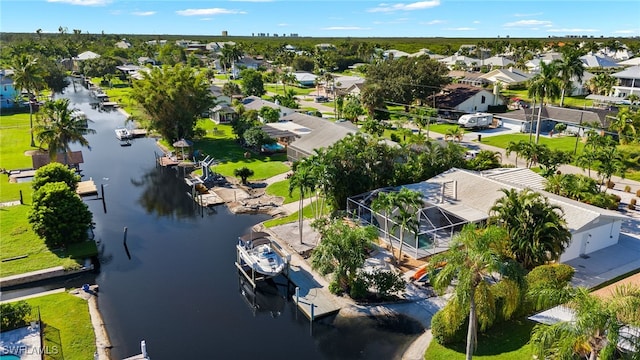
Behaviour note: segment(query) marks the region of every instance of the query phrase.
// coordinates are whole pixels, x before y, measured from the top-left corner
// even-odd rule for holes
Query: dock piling
[[[107,213],[105,197],[104,186],[104,184],[101,184],[102,201],[104,213],[106,214]]]
[[[20,199],[20,203],[21,205],[25,204],[23,202],[23,195],[22,190],[19,190]]]

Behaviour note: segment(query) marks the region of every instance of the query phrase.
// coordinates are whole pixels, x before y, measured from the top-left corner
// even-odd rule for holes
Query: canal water
[[[87,137],[92,149],[84,149],[83,179],[93,178],[99,188],[104,185],[106,204],[106,214],[100,200],[86,199],[96,223],[95,232],[100,251],[100,268],[94,280],[99,286],[99,303],[113,346],[113,358],[118,359],[140,353],[140,341],[144,339],[151,359],[399,359],[403,351],[422,331],[418,324],[403,318],[385,319],[323,320],[312,326],[286,295],[287,287],[266,283],[255,293],[242,284],[234,264],[236,257],[235,246],[238,236],[247,232],[251,226],[267,219],[266,215],[234,215],[224,206],[207,209],[202,213],[187,195],[189,189],[176,169],[155,167],[155,152],[160,152],[153,138],[134,139],[131,146],[121,147],[113,130],[125,125],[125,117],[118,111],[104,112],[95,107],[94,100],[86,89],[77,86],[75,92],[71,86],[62,96],[71,99],[71,105],[85,112],[92,121],[89,126],[98,132]],[[123,230],[128,227],[127,248],[123,246]],[[286,283],[284,279],[278,278],[276,283]]]

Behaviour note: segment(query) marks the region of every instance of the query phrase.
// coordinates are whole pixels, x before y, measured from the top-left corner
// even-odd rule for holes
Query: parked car
[[[317,103],[329,102],[329,98],[325,96],[318,96],[313,100]]]

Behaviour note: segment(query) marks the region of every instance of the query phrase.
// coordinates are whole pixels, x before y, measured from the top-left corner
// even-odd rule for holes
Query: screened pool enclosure
[[[453,198],[445,196],[448,184],[428,183],[424,182],[405,186],[410,189],[418,191],[422,194],[423,206],[415,214],[416,227],[417,231],[405,229],[403,237],[403,252],[416,259],[442,252],[447,250],[451,239],[455,233],[459,232],[466,223],[486,220],[485,214],[480,214],[476,211],[457,204]],[[372,203],[381,192],[398,192],[401,187],[379,189],[348,198],[347,203],[347,211],[350,217],[364,225],[372,225],[377,227],[381,238],[388,242],[392,242],[396,250],[400,244],[400,227],[396,219],[399,212],[397,206],[386,218],[383,211],[376,212],[372,208]],[[466,212],[470,216],[464,216]]]

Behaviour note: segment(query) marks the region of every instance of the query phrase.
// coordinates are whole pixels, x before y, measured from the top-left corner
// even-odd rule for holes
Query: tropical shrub
[[[24,326],[26,326],[29,320],[28,318],[31,313],[31,306],[27,302],[23,301],[17,301],[19,302],[2,304],[0,306],[0,327],[4,330],[9,330],[18,328]]]
[[[88,231],[92,221],[92,214],[89,210],[87,205],[76,195],[75,191],[71,189],[63,182],[55,182],[53,183],[46,183],[33,193],[33,205],[28,215],[28,221],[33,226],[33,230],[44,239],[46,244],[51,247],[57,247],[64,246],[71,243],[81,242],[88,239]]]
[[[388,298],[393,294],[404,290],[407,282],[399,275],[393,272],[378,269],[368,277],[368,283],[375,293],[378,298]]]
[[[47,183],[58,182],[63,182],[71,189],[76,189],[77,184],[80,180],[80,176],[76,174],[76,172],[65,165],[56,162],[52,162],[36,170],[32,183],[33,190],[36,191],[41,187]]]
[[[431,330],[434,341],[435,340],[442,345],[464,341],[468,324],[466,320],[466,316],[460,318],[453,309],[449,302],[444,308],[439,311],[432,317],[431,324]]]
[[[628,205],[628,209],[633,210],[635,210],[636,206],[636,198],[632,198],[630,201],[630,203]]]

